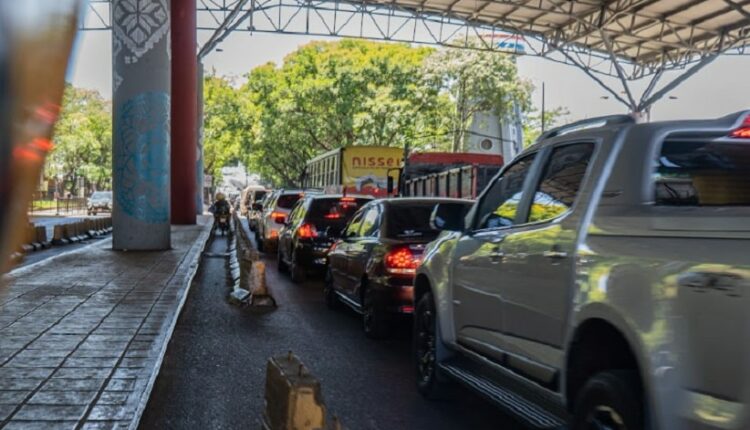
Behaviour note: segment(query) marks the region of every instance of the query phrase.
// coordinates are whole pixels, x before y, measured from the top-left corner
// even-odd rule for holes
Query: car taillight
[[[337,213],[331,213],[324,215],[324,218],[327,219],[339,219],[341,218],[341,214]]]
[[[750,139],[750,115],[747,115],[744,120],[740,127],[732,131],[729,136],[733,138],[737,138]]]
[[[386,254],[384,259],[386,271],[392,274],[400,274],[413,275],[420,262],[420,258],[413,253],[409,247],[399,247],[391,250]]]
[[[282,212],[277,212],[273,211],[270,215],[272,219],[275,223],[282,224],[285,222],[286,215]]]
[[[297,233],[298,238],[305,239],[309,239],[317,237],[318,235],[317,231],[314,225],[308,223],[304,223],[298,228]]]

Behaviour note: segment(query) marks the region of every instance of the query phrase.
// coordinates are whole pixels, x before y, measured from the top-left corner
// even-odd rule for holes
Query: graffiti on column
[[[148,223],[160,223],[168,221],[169,213],[169,131],[170,97],[167,93],[143,93],[124,103],[119,111],[117,131],[121,144],[115,147],[115,178],[117,185],[116,199],[119,206],[124,212],[135,218]]]
[[[129,53],[124,58],[125,64],[134,64],[157,43],[169,33],[169,16],[167,4],[167,0],[121,0],[114,3],[112,12],[114,21],[113,30],[113,36],[114,42],[113,53],[116,59],[124,44]],[[124,79],[114,70],[113,83],[115,92]]]

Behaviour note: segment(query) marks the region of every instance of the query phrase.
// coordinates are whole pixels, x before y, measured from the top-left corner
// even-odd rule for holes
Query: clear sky
[[[750,109],[750,57],[727,56],[718,59],[671,93],[676,99],[665,98],[653,107],[652,120],[687,118],[712,118],[743,109]],[[559,64],[540,58],[527,56],[518,59],[520,73],[535,84],[534,103],[538,108],[541,104],[541,83],[545,81],[547,107],[566,106],[571,114],[567,119],[572,120],[615,113],[625,113],[625,107],[615,101],[602,99],[607,93],[577,68]],[[287,54],[293,51],[299,46],[319,37],[261,33],[239,33],[229,36],[221,45],[223,52],[211,52],[204,61],[207,71],[214,70],[216,74],[236,77],[239,81],[252,68],[270,61],[280,63]],[[108,31],[83,32],[79,38],[71,71],[71,81],[78,86],[99,90],[106,97],[111,98],[111,37]],[[211,34],[202,31],[199,35],[199,44],[206,40]]]

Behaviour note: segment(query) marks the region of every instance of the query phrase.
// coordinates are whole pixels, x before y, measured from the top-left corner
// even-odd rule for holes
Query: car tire
[[[571,430],[585,430],[603,428],[618,430],[640,430],[647,429],[642,390],[639,376],[636,371],[628,370],[612,370],[598,373],[586,383],[577,398],[571,426]]]
[[[413,320],[412,352],[414,359],[417,387],[421,395],[429,399],[442,399],[449,398],[451,383],[440,371],[439,363],[449,358],[451,354],[442,341],[435,304],[432,293],[427,291],[419,300],[416,307]]]
[[[374,289],[369,287],[363,282],[364,293],[362,300],[362,319],[363,329],[367,337],[374,339],[381,339],[387,337],[390,331],[390,322],[387,316],[377,302]]]
[[[286,273],[289,271],[289,267],[287,265],[284,261],[283,255],[281,249],[280,245],[278,248],[277,255],[277,270],[281,273]]]
[[[335,289],[333,281],[333,277],[330,268],[326,270],[326,274],[324,280],[324,290],[323,288],[325,302],[327,307],[332,310],[339,309],[341,304],[338,298]]]
[[[295,252],[292,252],[291,261],[289,267],[290,276],[293,283],[303,283],[306,279],[306,275],[305,271],[303,267],[299,265],[298,259]]]

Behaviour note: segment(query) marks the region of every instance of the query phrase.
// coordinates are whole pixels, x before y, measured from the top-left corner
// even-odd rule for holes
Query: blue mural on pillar
[[[118,112],[115,131],[118,142],[115,146],[114,155],[115,196],[116,202],[121,210],[130,216],[146,223],[161,223],[169,221],[170,132],[169,126],[170,112],[170,95],[163,92],[147,92],[134,97],[125,102]]]

